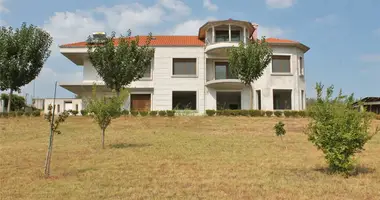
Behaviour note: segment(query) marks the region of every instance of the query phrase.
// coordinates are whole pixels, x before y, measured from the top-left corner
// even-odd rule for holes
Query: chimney
[[[252,23],[252,25],[254,28],[254,30],[252,34],[251,38],[255,40],[258,38],[258,27],[259,25],[255,23]]]

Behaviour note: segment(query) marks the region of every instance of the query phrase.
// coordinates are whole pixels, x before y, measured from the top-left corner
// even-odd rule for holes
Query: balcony
[[[236,26],[230,25],[222,25],[218,26],[212,26],[207,32],[205,42],[206,40],[206,45],[205,52],[209,54],[216,54],[220,55],[221,54],[226,53],[226,49],[227,49],[234,46],[238,46],[240,42],[246,43],[249,38],[247,36],[247,31],[245,27]]]
[[[218,89],[223,89],[238,90],[243,89],[244,85],[237,77],[232,74],[229,68],[228,63],[229,62],[217,61],[210,61],[214,63],[212,65],[209,60],[209,63],[207,67],[207,73],[208,73],[207,77],[206,86],[211,88]]]

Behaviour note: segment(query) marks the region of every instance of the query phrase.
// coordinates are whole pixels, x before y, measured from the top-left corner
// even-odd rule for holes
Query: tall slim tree
[[[108,88],[116,91],[117,95],[119,95],[122,88],[143,77],[144,73],[148,70],[154,55],[154,48],[149,47],[152,39],[151,32],[148,36],[144,45],[139,45],[140,41],[139,36],[131,37],[131,32],[129,29],[127,37],[121,35],[119,39],[115,39],[115,32],[112,33],[111,36],[100,39],[89,36],[87,43],[89,57],[91,62],[99,75],[103,80]]]
[[[264,36],[261,40],[252,40],[245,44],[241,42],[238,47],[234,47],[230,49],[229,56],[229,67],[231,68],[231,72],[235,75],[246,85],[250,87],[250,109],[253,105],[253,87],[251,84],[262,76],[265,69],[271,61],[272,54],[272,50],[266,41]]]
[[[51,51],[49,49],[52,43],[52,37],[45,31],[33,25],[28,25],[24,22],[21,27],[14,30],[12,27],[1,27],[0,32],[0,90],[10,90],[10,92],[7,110],[9,113],[11,106],[11,98],[14,91],[19,91],[21,87],[29,83],[37,77],[49,56]]]

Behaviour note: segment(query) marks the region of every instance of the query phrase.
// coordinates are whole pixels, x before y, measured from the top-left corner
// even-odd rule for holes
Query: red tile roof
[[[152,37],[154,38],[151,42],[151,46],[204,46],[204,41],[198,39],[198,36],[156,36]],[[271,38],[267,38],[267,42],[275,44],[302,44],[300,42],[285,39]],[[86,42],[79,42],[75,43],[65,44],[60,46],[61,48],[82,47],[86,47]],[[148,36],[140,36],[139,44],[141,45],[145,44],[147,37]],[[118,39],[116,39],[115,42],[116,46],[118,43]]]

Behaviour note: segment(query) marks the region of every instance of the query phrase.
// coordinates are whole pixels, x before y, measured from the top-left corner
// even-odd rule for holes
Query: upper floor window
[[[149,66],[143,76],[143,78],[151,78],[151,66]]]
[[[196,58],[173,58],[173,75],[196,75]]]
[[[215,42],[228,42],[229,40],[229,30],[216,30],[215,33]],[[240,40],[240,31],[238,30],[231,30],[231,41],[235,42],[239,42]]]
[[[289,73],[291,72],[290,63],[290,56],[280,56],[274,55],[276,56],[272,56],[272,73]]]
[[[228,64],[228,62],[215,62],[215,78],[216,80],[221,79],[236,79],[236,76],[234,76]]]
[[[299,58],[300,68],[300,75],[304,75],[304,71],[303,58],[301,57]]]

